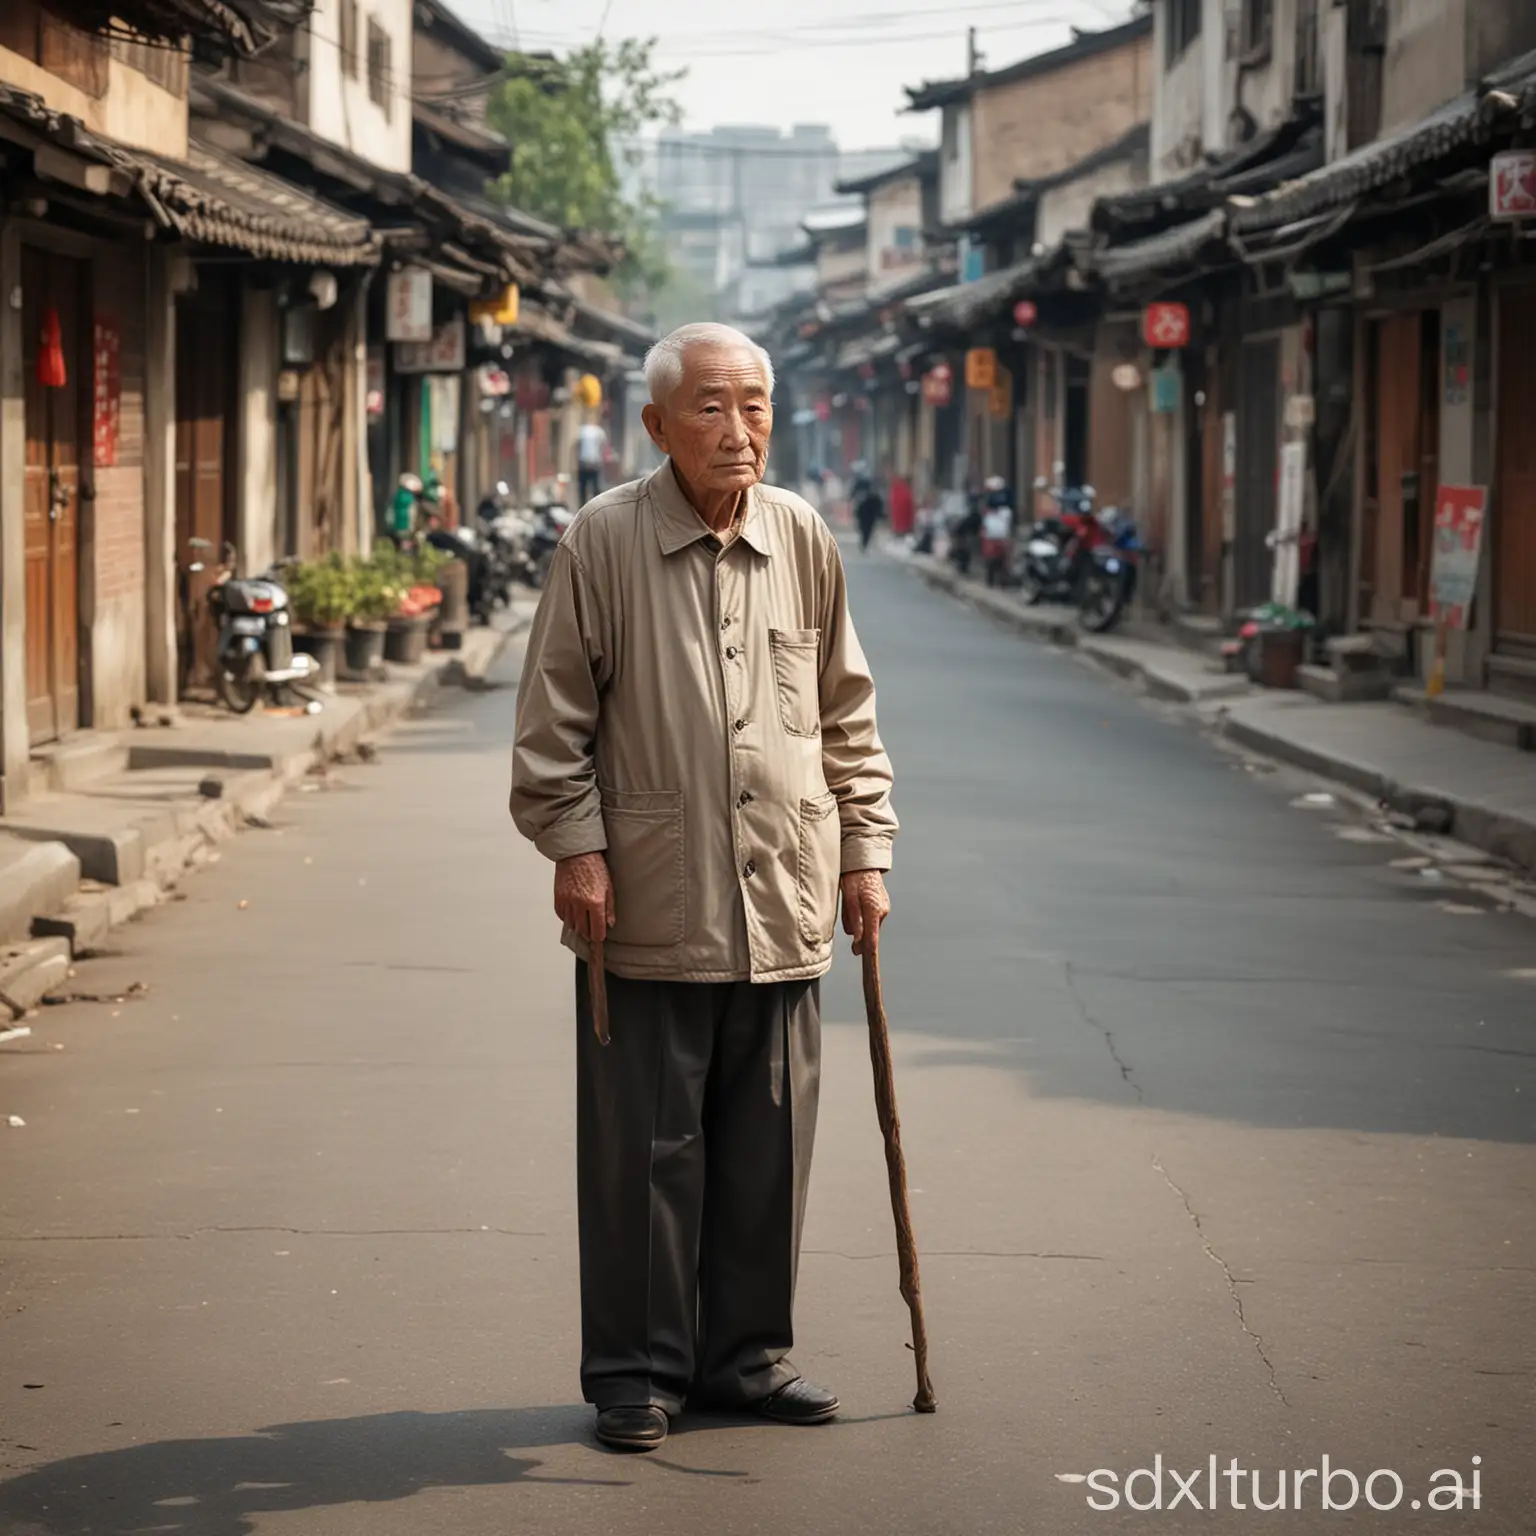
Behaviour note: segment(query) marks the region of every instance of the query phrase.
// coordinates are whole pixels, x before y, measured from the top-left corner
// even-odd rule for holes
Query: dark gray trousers
[[[818,1101],[820,1054],[819,983],[690,983],[607,978],[612,1044],[600,1046],[593,1031],[587,968],[577,963],[578,1064],[577,1117],[583,1394],[599,1408],[650,1403],[676,1414],[689,1394],[719,1405],[746,1405],[769,1395],[798,1375],[785,1357],[792,1343],[792,1308]]]

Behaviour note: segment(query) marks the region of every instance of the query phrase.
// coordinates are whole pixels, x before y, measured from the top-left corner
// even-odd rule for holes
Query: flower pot
[[[347,671],[351,674],[367,677],[383,662],[386,628],[381,624],[349,626],[346,632],[345,657]]]
[[[403,665],[419,665],[425,654],[428,627],[431,621],[429,614],[406,618],[396,618],[389,621],[384,641],[384,656],[387,661]]]
[[[344,641],[344,630],[339,626],[331,629],[311,628],[294,628],[293,633],[294,650],[313,656],[315,660],[319,682],[324,686],[332,686],[336,681],[339,657]]]

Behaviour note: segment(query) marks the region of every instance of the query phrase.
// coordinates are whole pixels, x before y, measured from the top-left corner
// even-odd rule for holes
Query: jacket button
[[[738,733],[742,732],[746,728],[747,722],[743,719],[737,719],[734,723],[733,729]]]
[[[754,797],[750,791],[742,791],[737,802],[739,807],[743,807],[752,802]]]
[[[743,869],[743,876],[750,879],[755,873],[756,867],[754,862],[748,860]]]
[[[726,649],[725,654],[728,659],[735,659],[739,652],[737,647],[731,646]]]

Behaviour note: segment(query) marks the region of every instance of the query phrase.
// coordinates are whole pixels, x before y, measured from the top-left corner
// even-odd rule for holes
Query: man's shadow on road
[[[411,1411],[271,1426],[249,1436],[166,1441],[60,1460],[0,1484],[0,1529],[23,1536],[77,1536],[86,1530],[104,1536],[153,1531],[172,1536],[251,1536],[257,1517],[269,1513],[402,1500],[432,1488],[542,1483],[587,1486],[627,1486],[622,1461],[605,1464],[606,1475],[587,1478],[539,1476],[540,1460],[515,1453],[590,1442],[590,1408],[577,1406],[472,1410],[434,1414]]]

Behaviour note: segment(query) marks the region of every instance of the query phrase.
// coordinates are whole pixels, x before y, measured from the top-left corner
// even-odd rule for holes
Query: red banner
[[[94,462],[99,467],[113,467],[117,460],[121,410],[120,367],[120,333],[116,316],[98,315],[94,328]]]

